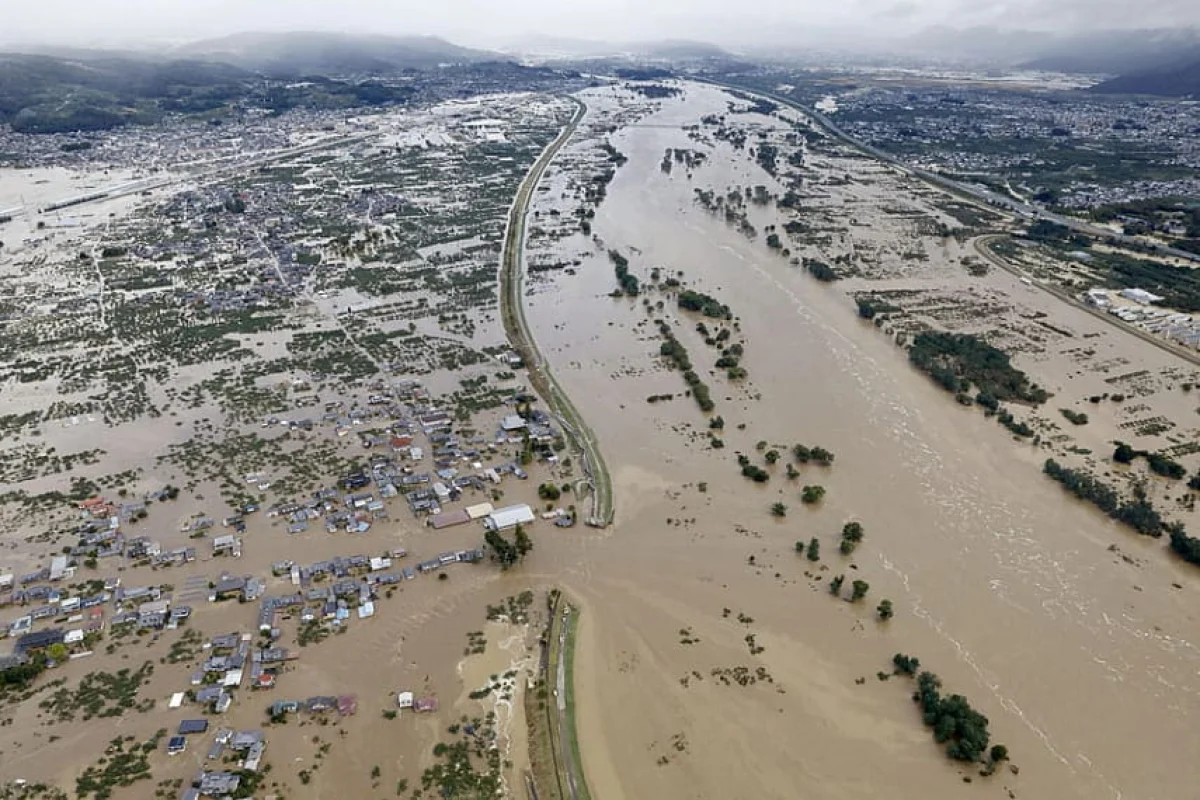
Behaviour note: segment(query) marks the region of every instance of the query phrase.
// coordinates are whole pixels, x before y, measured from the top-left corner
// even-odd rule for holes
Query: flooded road
[[[770,183],[748,156],[721,142],[692,178],[658,169],[665,149],[697,146],[680,127],[724,110],[726,98],[713,88],[689,86],[687,96],[610,139],[630,160],[618,170],[591,228],[603,243],[577,270],[527,299],[529,323],[559,380],[599,438],[616,487],[617,523],[578,545],[546,543],[569,567],[565,585],[584,600],[578,686],[584,766],[594,795],[605,798],[959,797],[966,791],[1040,798],[1178,798],[1192,795],[1200,770],[1185,754],[1200,741],[1191,722],[1200,710],[1196,575],[1064,495],[1039,473],[1044,455],[978,414],[965,411],[906,363],[903,352],[855,313],[853,301],[693,203],[693,189]],[[898,651],[913,655],[990,719],[992,742],[1006,744],[1018,769],[985,778],[944,758],[912,702],[908,679],[875,677]],[[615,285],[608,247],[630,253],[630,270],[644,279],[655,266],[730,306],[741,327],[749,380],[736,386],[709,368],[716,356],[669,296],[652,290],[637,299],[607,297]],[[654,318],[667,319],[708,383],[724,424],[724,450],[706,445],[707,423],[677,373],[662,368]],[[754,455],[759,440],[783,451],[796,443],[822,446],[837,454],[832,468],[802,466],[799,480],[788,481],[780,464],[764,486],[741,478],[734,453]],[[832,598],[825,586],[836,573],[870,582],[870,595],[858,605]],[[852,558],[837,554],[837,534],[850,518],[861,521],[867,537]],[[794,543],[819,538],[824,556],[817,565],[794,553]],[[825,501],[808,508],[797,497],[804,483],[825,486]],[[896,618],[878,623],[872,610],[882,597],[894,601]],[[789,506],[785,519],[768,513],[776,500]],[[674,393],[675,399],[648,405],[647,396]],[[753,209],[760,230],[772,212]],[[1134,563],[1106,549],[1115,540]],[[663,298],[665,311],[643,308]]]

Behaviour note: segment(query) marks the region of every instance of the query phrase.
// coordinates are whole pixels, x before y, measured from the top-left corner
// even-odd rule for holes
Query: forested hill
[[[1116,77],[1092,87],[1092,91],[1114,94],[1139,94],[1186,98],[1200,98],[1200,54],[1193,60],[1153,70]]]
[[[244,33],[196,42],[177,49],[172,55],[226,63],[272,77],[294,77],[313,74],[326,76],[360,74],[382,76],[409,70],[425,70],[449,64],[467,64],[499,60],[497,54],[462,47],[433,36],[370,36],[315,32],[289,33]]]
[[[295,61],[289,58],[293,41],[316,43],[302,35],[274,37],[275,45],[259,54],[260,65],[238,56],[239,49],[259,40],[231,39],[184,48],[166,56],[112,55],[97,50],[66,55],[0,53],[0,123],[23,133],[90,132],[131,124],[150,124],[173,112],[217,118],[247,107],[282,112],[296,107],[338,108],[423,102],[495,91],[515,91],[557,88],[579,76],[559,70],[521,66],[510,61],[478,59],[491,55],[428,39],[400,40],[363,36],[364,47],[353,57],[349,37],[333,37],[328,48]],[[244,64],[231,63],[217,58],[218,50]]]

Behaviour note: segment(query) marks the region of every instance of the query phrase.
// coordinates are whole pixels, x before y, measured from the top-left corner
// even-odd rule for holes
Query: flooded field
[[[583,764],[593,798],[995,797],[1186,798],[1200,771],[1187,759],[1200,687],[1195,568],[1074,499],[1040,473],[1049,456],[1151,500],[1167,520],[1196,527],[1191,484],[1110,459],[1116,439],[1176,459],[1184,477],[1200,467],[1192,366],[997,268],[976,245],[1007,230],[1004,220],[942,195],[819,134],[798,115],[705,85],[616,84],[580,92],[588,114],[544,174],[527,217],[526,316],[542,354],[599,442],[615,488],[616,522],[602,531],[574,523],[588,500],[561,430],[524,395],[525,379],[503,335],[496,279],[510,206],[524,175],[576,109],[556,95],[497,96],[336,122],[354,135],[101,207],[61,230],[6,222],[22,241],[0,252],[4,319],[0,574],[36,571],[69,553],[74,568],[37,630],[84,625],[61,603],[65,593],[91,594],[118,578],[193,609],[182,627],[111,623],[138,603],[115,599],[104,622],[30,688],[0,690],[0,780],[40,781],[90,797],[80,776],[117,786],[109,766],[137,748],[147,767],[113,796],[178,796],[202,770],[237,769],[251,795],[430,797],[435,790],[522,797],[539,742],[526,742],[527,709],[550,709],[552,688],[536,684],[551,586],[582,607],[573,666]],[[1050,398],[988,414],[964,391],[957,398],[909,365],[904,346],[926,331],[979,335],[1004,351]],[[988,718],[991,741],[1009,749],[992,774],[946,757],[912,700],[915,680],[893,672],[895,654],[908,654]],[[479,522],[435,529],[424,515],[482,505],[528,504],[533,549],[501,571],[494,539],[478,564]],[[266,686],[236,678],[231,706],[218,714],[195,695],[230,673],[204,667],[227,632],[262,659],[272,646],[289,651]],[[349,601],[321,591],[346,577],[292,573],[328,558],[396,558],[396,565],[354,569]],[[260,620],[259,602],[209,601],[239,576],[259,578],[269,597],[305,596]],[[216,728],[262,732],[268,744],[261,769],[212,744]],[[186,716],[209,719],[213,729],[170,757],[163,742]],[[30,169],[0,175],[0,198],[29,196],[42,179]],[[105,495],[125,551],[97,554],[111,520],[88,505]],[[90,188],[100,176],[46,171],[53,192]],[[89,707],[86,688],[112,674],[124,693]],[[315,697],[347,702],[341,712],[289,706]],[[7,605],[7,623],[44,601]],[[371,475],[361,498],[348,485]]]
[[[599,797],[950,797],[978,791],[990,796],[1168,798],[1185,796],[1199,774],[1192,764],[1162,756],[1197,738],[1188,719],[1200,708],[1194,569],[1075,501],[1039,473],[1047,455],[1106,451],[1123,417],[1160,413],[1190,430],[1192,407],[1178,387],[1187,366],[1001,273],[971,277],[960,260],[971,251],[904,221],[894,206],[952,223],[933,195],[871,162],[818,143],[806,157],[801,219],[817,220],[821,230],[797,238],[796,255],[835,262],[839,254],[872,247],[841,283],[826,283],[696,201],[696,191],[763,184],[776,196],[786,189],[751,158],[759,128],[781,138],[792,124],[755,114],[728,116],[752,131],[746,148],[704,135],[701,119],[745,104],[713,88],[688,84],[685,94],[606,140],[625,157],[589,227],[530,253],[533,260],[574,259],[573,269],[545,281],[528,300],[538,343],[603,444],[617,493],[617,523],[565,561],[565,584],[585,601],[578,663],[581,737],[591,790]],[[1041,415],[1080,401],[1126,370],[1145,369],[1162,385],[1138,399],[1146,410],[1104,405],[1088,427],[1018,442],[1003,427],[962,406],[910,366],[889,333],[858,317],[850,293],[903,287],[938,293],[959,318],[958,330],[1008,329],[1042,341],[1016,354],[1015,363],[1055,395]],[[943,757],[921,720],[908,678],[887,677],[894,653],[910,653],[989,718],[992,741],[1007,745],[1013,764],[986,778]],[[710,385],[714,411],[702,414],[678,373],[662,363],[659,319],[697,362],[712,362],[696,322],[715,322],[679,309],[652,270],[728,305],[746,376],[733,380],[706,365],[695,368]],[[795,443],[823,446],[837,455],[832,466],[801,465],[793,481],[778,464],[762,484],[740,476],[735,453],[761,461],[764,447],[788,452]],[[620,250],[642,283],[639,296],[609,297],[617,284],[608,250]],[[831,597],[827,584],[838,574],[870,583],[866,600],[854,604]],[[744,219],[761,232],[790,219],[776,207],[747,205]],[[838,554],[838,532],[849,519],[860,521],[867,534],[851,557]],[[689,170],[659,168],[670,149],[702,150],[708,157]],[[569,192],[545,191],[534,208],[571,213]],[[1032,313],[1071,333],[1042,335],[1020,315]],[[594,111],[619,101],[599,90],[582,96]],[[920,260],[876,251],[912,244],[926,251]],[[873,611],[880,597],[892,600],[896,617],[881,623]],[[824,548],[812,562],[794,548],[816,536]],[[824,486],[820,503],[801,503],[801,485]],[[1171,516],[1190,523],[1192,512],[1180,505]],[[723,418],[716,449],[710,420]],[[1093,354],[1071,357],[1082,339]]]
[[[5,289],[0,389],[0,632],[60,635],[55,663],[31,680],[0,681],[0,786],[22,780],[21,798],[181,796],[203,772],[231,771],[242,781],[239,796],[419,796],[447,785],[523,789],[527,769],[523,694],[535,671],[546,596],[522,568],[506,572],[485,553],[479,516],[438,529],[426,519],[441,512],[525,506],[536,551],[574,525],[573,471],[560,431],[526,399],[499,321],[496,278],[507,213],[520,180],[576,108],[566,97],[522,94],[492,96],[351,119],[354,135],[311,150],[292,150],[112,203],[82,206],[70,227],[31,205],[30,216],[1,223],[0,280]],[[0,172],[0,197],[30,196],[44,178],[48,197],[95,186],[100,173],[33,168]],[[214,745],[221,729],[259,735],[267,745],[257,762],[242,749]],[[211,722],[182,752],[165,752],[183,718]],[[225,687],[228,705],[200,695]],[[273,614],[262,599],[292,597]],[[353,570],[327,564],[357,558]],[[232,633],[234,646],[212,644]]]

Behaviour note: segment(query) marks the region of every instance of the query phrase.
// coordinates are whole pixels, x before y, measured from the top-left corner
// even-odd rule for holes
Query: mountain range
[[[409,69],[427,69],[450,63],[476,63],[503,59],[498,53],[465,48],[433,36],[392,36],[307,32],[285,33],[255,33],[251,32],[195,42],[171,51],[170,57],[221,62],[262,74],[279,77],[313,74],[390,74]]]
[[[36,52],[0,53],[0,123],[9,123],[16,131],[38,133],[101,130],[132,123],[153,122],[168,113],[219,114],[239,105],[282,111],[298,106],[331,108],[409,102],[425,93],[431,100],[457,83],[457,91],[472,92],[541,85],[563,79],[561,74],[519,65],[494,52],[467,49],[433,37],[354,36],[322,33],[245,34],[204,41],[154,54],[40,47]]]
[[[0,121],[24,132],[99,130],[129,123],[152,122],[166,113],[219,114],[240,103],[281,111],[300,105],[331,107],[411,101],[424,89],[435,93],[457,75],[479,92],[490,86],[505,88],[511,82],[545,85],[551,74],[514,63],[512,55],[463,47],[435,37],[300,33],[246,33],[201,41],[151,54],[71,48],[27,48],[22,52],[0,53]],[[946,59],[1010,67],[1120,75],[1093,87],[1098,92],[1200,97],[1200,34],[1194,29],[1056,34],[976,28],[963,30],[932,28],[899,40],[859,42],[861,49],[931,63]],[[684,40],[614,43],[547,37],[528,38],[511,44],[511,50],[535,56],[557,68],[616,74],[663,66],[715,70],[752,68],[740,57],[709,43]]]
[[[1193,58],[1153,69],[1136,72],[1111,79],[1092,87],[1090,91],[1112,94],[1154,95],[1168,97],[1200,99],[1200,54]]]

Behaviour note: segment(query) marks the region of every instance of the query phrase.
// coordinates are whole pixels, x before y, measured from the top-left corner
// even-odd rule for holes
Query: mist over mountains
[[[366,74],[388,74],[411,69],[429,69],[443,65],[503,60],[497,53],[463,47],[434,36],[373,36],[318,32],[268,33],[247,32],[188,44],[171,52],[171,57],[192,58],[229,64],[247,70],[273,76]]]
[[[126,124],[151,123],[170,113],[216,115],[234,108],[259,108],[278,113],[295,107],[334,108],[391,104],[463,94],[531,88],[560,81],[562,76],[552,70],[521,65],[499,54],[461,47],[433,37],[362,37],[339,34],[304,33],[300,34],[246,34],[204,41],[156,53],[114,53],[98,50],[51,48],[27,48],[35,52],[0,53],[0,120],[20,132],[45,133],[104,130]]]
[[[505,53],[465,47],[434,36],[395,36],[310,32],[286,33],[242,33],[149,52],[113,51],[57,47],[24,47],[20,52],[0,53],[0,121],[24,132],[99,130],[129,123],[152,122],[167,112],[205,114],[242,103],[279,111],[300,105],[331,108],[411,101],[423,89],[413,78],[459,76],[471,82],[487,75],[500,88],[504,79],[536,82],[548,76],[529,63],[615,74],[621,66],[645,64],[703,70],[746,70],[758,59],[786,57],[817,63],[831,51],[852,59],[856,53],[878,65],[900,58],[908,64],[953,64],[1111,75],[1093,91],[1183,97],[1200,96],[1200,33],[1195,29],[1045,33],[984,28],[931,28],[896,39],[820,37],[822,46],[804,45],[805,36],[786,48],[761,46],[726,49],[711,43],[680,39],[639,42],[608,42],[578,38],[531,36],[509,42]],[[287,85],[303,78],[303,87]]]

